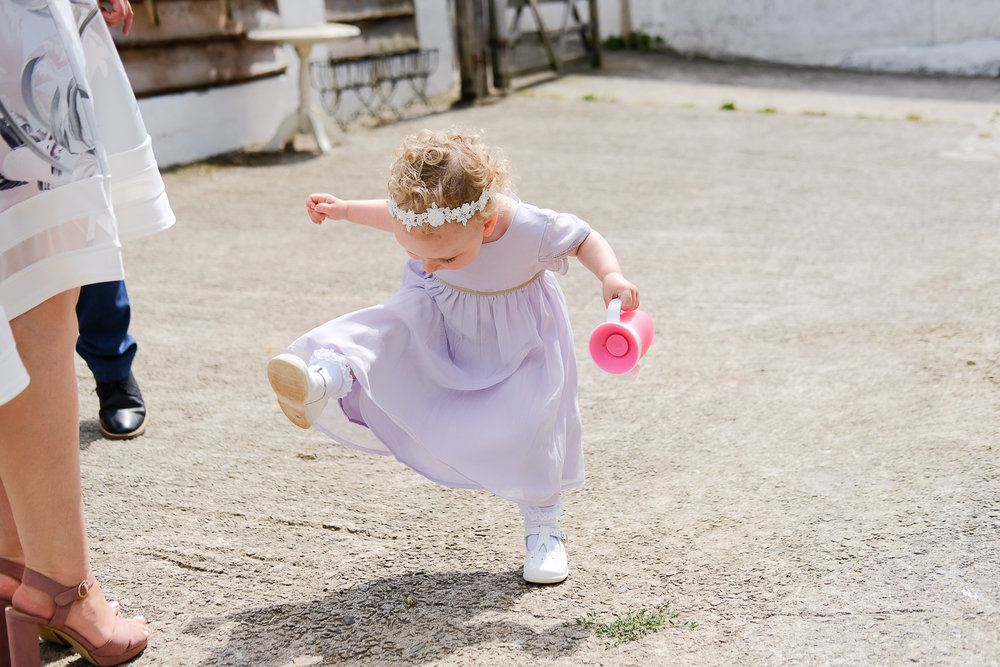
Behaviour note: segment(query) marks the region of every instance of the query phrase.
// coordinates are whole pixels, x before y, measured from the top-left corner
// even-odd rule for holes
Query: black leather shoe
[[[99,413],[99,427],[103,434],[109,439],[125,439],[139,436],[145,431],[147,416],[144,401],[134,376],[131,372],[125,380],[105,383],[97,382],[96,389],[100,404]]]

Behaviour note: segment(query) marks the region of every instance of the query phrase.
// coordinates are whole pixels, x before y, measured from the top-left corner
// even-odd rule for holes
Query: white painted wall
[[[858,69],[1000,76],[1000,2],[996,0],[739,0],[629,0],[633,30],[661,37],[679,52],[725,58],[745,58],[801,65],[816,65]],[[600,17],[604,35],[621,35],[621,0],[601,0]]]
[[[255,82],[194,92],[140,99],[139,107],[153,142],[154,153],[160,166],[165,167],[192,162],[236,150],[260,148],[269,140],[284,117],[296,108],[298,96],[298,61],[293,49],[285,46],[288,68],[284,75]],[[422,48],[440,49],[438,68],[428,82],[428,94],[432,96],[447,93],[458,86],[448,0],[416,0],[418,33]],[[323,0],[278,0],[278,7],[282,25],[289,26],[315,25],[324,21]],[[313,59],[322,59],[326,54],[326,47],[318,46],[313,49]],[[357,102],[345,94],[344,104],[347,111]]]
[[[192,162],[265,142],[272,136],[282,119],[296,107],[297,85],[286,75],[256,82],[180,94],[160,96],[139,100],[139,108],[151,138],[155,156],[160,168]]]

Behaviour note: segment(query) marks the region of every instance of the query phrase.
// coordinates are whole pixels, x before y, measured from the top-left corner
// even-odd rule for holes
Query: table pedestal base
[[[274,135],[265,147],[266,152],[275,152],[284,150],[286,146],[293,143],[297,134],[311,134],[315,139],[320,152],[325,154],[332,150],[333,143],[328,136],[327,129],[331,127],[316,110],[310,110],[304,113],[297,110],[291,113],[283,119]]]
[[[273,137],[264,149],[273,152],[283,150],[300,133],[313,135],[321,153],[329,153],[332,148],[323,116],[313,104],[309,58],[314,45],[322,42],[359,36],[360,31],[356,26],[336,23],[329,23],[313,27],[252,30],[247,33],[247,38],[254,41],[275,41],[289,44],[294,48],[298,61],[298,108],[283,119]]]

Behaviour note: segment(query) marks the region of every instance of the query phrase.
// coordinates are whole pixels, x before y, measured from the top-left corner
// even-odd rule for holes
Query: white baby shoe
[[[563,542],[567,536],[556,523],[555,525],[542,525],[526,529],[526,549],[527,553],[523,571],[523,577],[527,582],[539,584],[552,584],[564,581],[569,574],[567,555]]]
[[[309,366],[298,356],[286,353],[277,356],[270,360],[267,367],[268,380],[277,396],[280,407],[288,419],[301,428],[308,429],[323,411],[330,396],[336,391],[335,384],[329,372],[320,365]],[[341,385],[338,377],[336,387]]]

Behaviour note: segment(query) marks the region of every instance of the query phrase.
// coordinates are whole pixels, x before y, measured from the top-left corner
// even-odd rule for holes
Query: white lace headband
[[[484,189],[478,201],[465,203],[458,207],[452,208],[445,207],[441,208],[434,204],[424,212],[420,213],[402,209],[390,196],[388,200],[388,208],[391,215],[402,223],[408,231],[417,226],[428,224],[433,227],[437,227],[452,221],[464,224],[477,213],[483,209],[493,193],[488,189]]]

